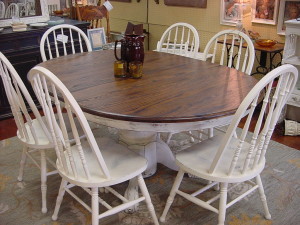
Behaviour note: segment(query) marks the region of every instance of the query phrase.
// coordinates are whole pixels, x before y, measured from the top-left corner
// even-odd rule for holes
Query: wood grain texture
[[[256,79],[243,73],[231,68],[180,56],[165,53],[153,52],[146,52],[143,71],[144,75],[142,79],[120,79],[114,78],[113,71],[113,63],[115,60],[113,51],[107,50],[97,52],[76,54],[47,61],[39,64],[53,72],[64,83],[74,96],[84,111],[99,116],[107,118],[129,121],[157,123],[171,123],[201,121],[233,114],[243,99],[256,83]]]

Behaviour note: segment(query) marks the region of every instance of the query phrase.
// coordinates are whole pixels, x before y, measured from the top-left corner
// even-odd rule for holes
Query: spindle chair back
[[[29,78],[37,97],[41,103],[42,108],[48,123],[49,123],[57,157],[56,165],[62,180],[54,213],[52,218],[56,220],[63,196],[66,191],[92,213],[92,224],[95,225],[99,223],[98,219],[117,213],[142,201],[145,200],[155,224],[158,224],[157,220],[151,200],[145,184],[141,174],[147,168],[147,162],[144,158],[124,147],[107,138],[103,138],[95,139],[87,120],[80,107],[72,95],[60,80],[51,72],[45,68],[37,66],[29,72]],[[137,199],[130,201],[109,186],[127,181],[136,177],[143,195]],[[98,188],[104,188],[122,201],[121,205],[115,207],[98,197]],[[75,186],[79,186],[92,196],[92,204],[91,208],[79,198],[74,192],[69,189]],[[66,131],[66,123],[71,123],[72,132],[76,145],[70,146],[70,137]],[[82,128],[87,139],[80,139],[78,133],[78,128]],[[57,109],[57,113],[58,121],[56,121],[51,99],[53,100]],[[63,117],[61,114],[62,103],[66,109],[68,117]],[[99,202],[108,210],[99,214]],[[75,117],[80,121],[77,126],[74,121]]]
[[[3,18],[4,18],[5,14],[5,6],[4,2],[0,1],[0,19]]]
[[[53,145],[51,135],[48,131],[48,127],[47,125],[41,116],[34,102],[22,80],[14,68],[5,56],[0,51],[0,73],[6,94],[17,128],[17,136],[23,145],[23,150],[18,178],[19,182],[23,180],[24,169],[27,156],[32,159],[34,163],[41,171],[41,180],[42,202],[42,212],[47,213],[46,202],[46,195],[47,187],[46,183],[48,174],[49,175],[56,173],[56,171],[47,172],[46,155],[45,149],[53,148]],[[38,151],[40,152],[40,165],[32,155],[31,153],[34,153]],[[52,165],[55,166],[54,162]]]
[[[80,21],[85,21],[90,23],[89,28],[89,29],[104,28],[106,32],[106,37],[108,43],[110,40],[110,20],[109,11],[104,11],[106,12],[101,11],[101,10],[103,6],[95,5],[93,4],[84,6],[76,4],[76,9],[77,19]],[[103,24],[104,17],[106,22],[104,23]],[[101,5],[101,0],[100,3]]]
[[[176,193],[198,205],[219,214],[218,221],[218,225],[223,225],[225,220],[226,209],[251,193],[258,188],[267,220],[271,218],[268,208],[260,175],[265,166],[266,160],[266,154],[271,137],[281,112],[296,84],[298,75],[297,68],[291,65],[283,65],[270,72],[262,78],[248,94],[240,105],[233,118],[232,122],[229,126],[225,134],[218,135],[203,141],[188,148],[176,155],[176,163],[180,168],[163,213],[161,217],[161,221],[165,221],[166,215],[174,199]],[[183,192],[178,189],[183,177],[184,173],[188,173],[194,176],[210,181],[208,185],[191,194]],[[230,187],[230,189],[243,182],[247,182],[252,187],[238,197],[227,203],[228,183],[235,184]],[[220,182],[220,193],[211,199],[203,201],[196,196],[218,184]],[[255,114],[257,118],[254,123],[254,129],[253,133],[248,131]],[[240,132],[238,126],[244,116],[246,120]],[[219,209],[210,204],[219,199]],[[256,109],[259,104],[261,109]],[[251,179],[255,178],[256,182]]]
[[[219,63],[220,65],[224,65],[229,67],[233,67],[238,70],[246,73],[250,75],[253,67],[255,55],[255,51],[254,46],[250,38],[244,33],[240,31],[236,30],[223,30],[218,33],[211,38],[207,44],[204,51],[204,61],[210,59],[212,63]]]
[[[159,42],[158,40],[156,51],[161,52],[165,52],[167,53],[180,55],[189,57],[196,58],[199,48],[200,43],[200,39],[197,30],[191,25],[187,23],[176,23],[172,25],[163,33]]]
[[[28,1],[26,1],[25,6],[25,16],[30,16],[32,12],[32,3]]]
[[[43,34],[40,44],[40,50],[41,56],[43,61],[47,61],[49,59],[57,58],[61,56],[66,56],[64,55],[86,52],[91,52],[92,50],[91,45],[88,38],[84,32],[79,28],[75,26],[67,24],[60,24],[62,25],[57,25],[50,28]]]
[[[15,3],[10,3],[7,8],[5,14],[4,18],[11,18],[15,17],[19,18],[19,9],[17,4]]]

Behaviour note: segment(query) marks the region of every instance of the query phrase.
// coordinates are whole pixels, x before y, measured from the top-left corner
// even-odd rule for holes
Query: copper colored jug
[[[124,38],[118,41],[115,41],[115,48],[114,50],[116,59],[119,60],[123,60],[127,62],[127,67],[129,63],[135,61],[144,62],[144,46],[143,44],[144,40],[144,36],[142,35],[125,35]],[[120,43],[121,41],[121,58],[118,57],[116,51],[116,47],[119,41]]]

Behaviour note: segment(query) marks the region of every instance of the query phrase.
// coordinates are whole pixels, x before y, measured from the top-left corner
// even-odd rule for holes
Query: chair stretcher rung
[[[41,168],[40,166],[35,159],[31,156],[29,152],[26,153],[26,154],[33,162],[40,170]]]
[[[187,194],[179,190],[177,190],[176,193],[180,195],[190,201],[196,204],[201,206],[202,207],[207,209],[216,213],[219,213],[219,210],[215,208],[207,203],[195,197],[190,195],[191,194]]]
[[[258,188],[258,185],[256,185],[241,195],[230,202],[226,205],[226,209],[227,208],[231,206],[242,199],[243,198],[254,191]]]
[[[213,183],[209,184],[195,192],[190,195],[193,196],[194,196],[194,197],[204,192],[217,184],[219,183],[217,182],[211,182]]]
[[[129,207],[134,205],[146,199],[144,198],[146,197],[141,197],[137,199],[126,203],[124,203],[105,212],[99,215],[98,218],[99,219],[112,215],[124,210]]]
[[[52,170],[54,171],[47,172],[46,175],[48,176],[53,175],[58,173],[58,171],[56,170]]]
[[[219,199],[220,198],[220,194],[217,195],[207,201],[205,201],[209,204],[210,204]],[[227,189],[229,190],[227,190],[229,193],[230,190],[239,185],[241,184],[238,183],[234,185]]]
[[[98,202],[102,205],[108,209],[112,209],[113,207],[109,205],[109,204],[99,197],[98,198]],[[88,194],[92,195],[91,190],[87,188],[83,188],[83,190],[85,190]]]
[[[91,207],[90,207],[80,199],[80,198],[67,188],[65,188],[65,192],[66,191],[75,199],[83,206],[91,213],[92,213]]]
[[[113,189],[113,188],[109,187],[104,188],[114,195],[124,202],[128,202],[130,201],[123,196],[117,192]]]

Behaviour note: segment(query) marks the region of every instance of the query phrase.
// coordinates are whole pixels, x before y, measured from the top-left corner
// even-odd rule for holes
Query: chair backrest
[[[96,142],[93,134],[85,116],[77,102],[69,91],[61,81],[51,72],[45,68],[36,66],[29,73],[29,80],[30,80],[37,97],[43,109],[47,121],[50,125],[50,130],[52,135],[58,161],[58,168],[64,173],[74,177],[75,180],[78,175],[78,169],[84,169],[85,173],[79,175],[89,180],[91,176],[85,153],[83,149],[82,143],[78,133],[79,125],[82,129],[88,142],[84,147],[92,149],[87,153],[92,155],[98,159],[99,165],[103,172],[103,176],[109,178],[110,175],[100,150]],[[77,152],[79,160],[74,161],[74,157],[75,157],[70,149],[70,141],[74,139],[76,143]],[[62,112],[63,106],[67,112],[68,117],[63,117]],[[65,124],[71,124],[71,132],[68,133]],[[53,101],[56,107],[56,117],[52,105]],[[74,120],[76,118],[79,122],[77,127]]]
[[[25,16],[25,12],[26,10],[25,5],[26,7],[25,3],[16,3],[18,6],[19,13],[19,17],[21,17]]]
[[[297,68],[291,65],[283,65],[270,72],[262,78],[248,94],[239,107],[222,141],[211,165],[209,173],[214,173],[218,166],[225,166],[220,164],[223,157],[229,158],[226,172],[228,176],[235,174],[249,174],[253,170],[263,168],[265,164],[265,156],[273,131],[281,112],[296,84],[298,76],[298,72]],[[262,100],[261,108],[256,122],[253,133],[248,132],[251,121],[254,115],[254,111],[259,103],[260,100]],[[237,129],[238,124],[246,114],[245,123],[240,134],[235,138],[235,132],[239,133]],[[230,151],[225,150],[230,147]]]
[[[1,0],[0,2],[0,18],[4,18],[5,14],[5,5]]]
[[[110,36],[110,25],[109,12],[106,10],[105,9],[103,5],[102,6],[92,5],[81,6],[77,4],[76,3],[76,7],[77,19],[80,21],[85,21],[90,23],[89,29],[90,28],[91,29],[104,27],[106,31],[106,35],[109,40]],[[102,21],[105,17],[106,21],[106,23],[105,26],[102,22]]]
[[[40,44],[40,50],[41,56],[43,61],[48,61],[46,60],[59,57],[62,55],[74,54],[77,52],[92,51],[92,49],[88,38],[84,32],[79,28],[75,26],[66,24],[57,25],[52,27],[45,32],[42,37]]]
[[[195,58],[198,51],[199,50],[200,40],[197,30],[192,25],[185,23],[176,23],[172,25],[163,33],[163,34],[160,40],[159,42],[158,40],[156,51],[162,52],[166,52],[168,53],[191,57]]]
[[[10,4],[7,8],[5,14],[5,18],[19,17],[19,12],[18,5],[15,3],[10,3]]]
[[[250,75],[253,67],[254,62],[255,54],[254,46],[250,38],[244,33],[240,31],[236,30],[223,30],[212,37],[205,47],[204,54],[204,60],[210,59],[212,53],[211,63],[215,63],[219,62],[221,65],[225,65],[229,67],[233,67],[240,71],[244,72]],[[230,47],[234,45],[236,47]]]
[[[47,0],[47,3],[49,14],[52,15],[54,11],[60,10],[60,1],[58,0]]]
[[[26,1],[28,2],[25,3],[25,16],[29,16],[31,12],[32,8],[32,6],[31,2]]]
[[[97,5],[99,1],[100,0],[87,0],[87,5],[90,5],[97,6]]]
[[[26,104],[26,101],[29,106],[34,116],[38,121],[43,129],[49,140],[52,140],[49,132],[40,115],[40,114],[27,89],[23,82],[14,68],[4,55],[0,51],[0,73],[8,101],[18,129],[18,134],[22,141],[32,144],[39,145],[39,140],[36,132],[33,125],[33,120],[29,114]]]

